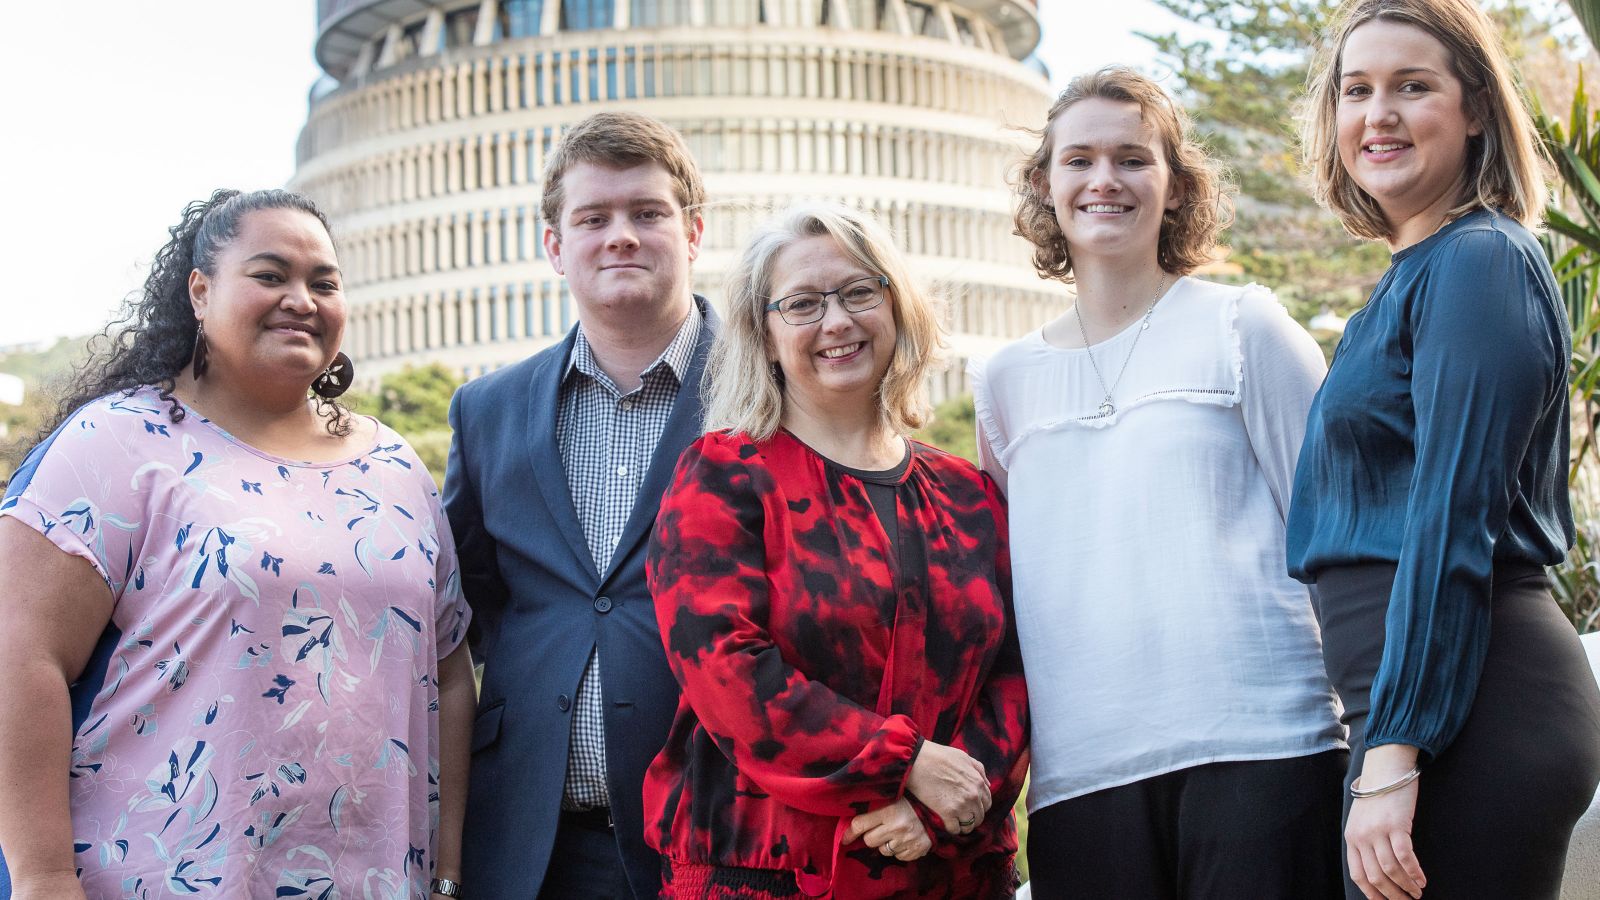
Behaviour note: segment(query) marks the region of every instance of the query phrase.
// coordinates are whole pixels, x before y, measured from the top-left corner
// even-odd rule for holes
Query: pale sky
[[[0,302],[0,348],[98,331],[125,295],[139,288],[151,257],[186,203],[223,186],[249,189],[284,185],[294,170],[294,144],[307,111],[307,93],[319,73],[311,54],[316,21],[314,0],[76,0],[72,3],[14,3],[7,13],[8,48],[0,57],[0,83],[7,84],[7,139],[0,143],[0,168],[6,183],[0,229],[11,278]],[[1134,29],[1166,33],[1178,23],[1148,0],[1041,0],[1044,37],[1040,50],[1058,88],[1075,73],[1118,61],[1163,75],[1149,44],[1133,35]]]

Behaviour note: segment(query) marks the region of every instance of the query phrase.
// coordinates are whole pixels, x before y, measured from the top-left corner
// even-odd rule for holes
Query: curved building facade
[[[874,213],[892,229],[916,271],[949,297],[954,364],[934,380],[940,398],[965,390],[962,360],[1024,333],[1064,309],[1066,292],[1034,276],[1027,244],[1011,233],[1010,198],[1002,177],[1028,140],[1016,125],[1038,125],[1050,101],[1045,75],[1029,58],[1039,38],[1035,2],[1014,0],[319,0],[316,56],[326,76],[313,91],[308,120],[299,138],[293,187],[314,197],[330,214],[339,240],[351,310],[346,344],[365,381],[407,365],[440,362],[468,377],[517,361],[560,338],[575,320],[576,306],[544,254],[538,203],[543,162],[567,125],[603,108],[626,108],[656,116],[681,131],[703,170],[710,199],[703,251],[695,266],[696,290],[718,300],[721,279],[749,228],[772,210],[798,198],[831,198]]]

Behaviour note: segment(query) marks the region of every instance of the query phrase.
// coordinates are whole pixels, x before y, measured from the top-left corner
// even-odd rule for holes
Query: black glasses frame
[[[802,291],[774,300],[765,305],[765,311],[778,311],[785,322],[791,325],[799,325],[810,324],[820,320],[825,316],[830,297],[838,298],[842,308],[853,315],[868,311],[880,305],[890,284],[888,277],[880,274],[851,280],[838,288],[828,291]],[[843,300],[842,292],[854,285],[866,281],[876,281],[883,290],[878,293],[876,301],[867,306],[853,308]],[[791,318],[784,304],[791,299],[803,296],[820,296],[821,300],[814,316],[797,320]]]

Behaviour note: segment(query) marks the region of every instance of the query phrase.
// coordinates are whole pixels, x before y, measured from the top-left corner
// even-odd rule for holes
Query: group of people
[[[1031,770],[1029,865],[1035,898],[1557,898],[1570,831],[1600,781],[1600,693],[1544,578],[1570,545],[1566,311],[1535,237],[1546,189],[1531,123],[1492,25],[1470,0],[1346,0],[1310,78],[1304,150],[1318,197],[1353,234],[1388,244],[1394,261],[1347,330],[1331,367],[1267,289],[1197,280],[1231,215],[1227,182],[1160,85],[1117,66],[1073,79],[1014,175],[1017,227],[1041,276],[1074,285],[1071,309],[972,369],[980,466],[911,439],[931,417],[925,385],[942,347],[941,309],[883,227],[853,209],[817,202],[787,208],[749,236],[728,277],[721,314],[690,289],[706,198],[697,167],[674,130],[636,113],[600,112],[571,128],[547,163],[541,200],[548,257],[577,300],[581,320],[558,345],[462,386],[449,411],[454,435],[442,496],[403,437],[337,403],[354,370],[339,349],[346,311],[329,223],[308,199],[286,191],[220,192],[187,208],[113,341],[83,371],[0,503],[0,671],[0,848],[17,900],[157,897],[1002,898],[1016,891],[1014,804]]]

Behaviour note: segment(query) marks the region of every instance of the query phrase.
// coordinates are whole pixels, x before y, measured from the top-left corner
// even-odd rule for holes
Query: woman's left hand
[[[1420,783],[1414,780],[1403,788],[1377,797],[1353,800],[1345,830],[1346,852],[1352,880],[1369,900],[1400,900],[1421,898],[1426,879],[1413,850],[1411,832]],[[1417,752],[1415,747],[1395,744],[1370,748],[1365,755],[1358,785],[1368,790],[1390,784],[1404,777],[1416,764]]]
[[[893,803],[853,818],[843,840],[847,845],[860,837],[868,847],[876,849],[885,856],[891,856],[902,861],[912,861],[925,855],[932,849],[932,842],[911,804],[904,796]]]

